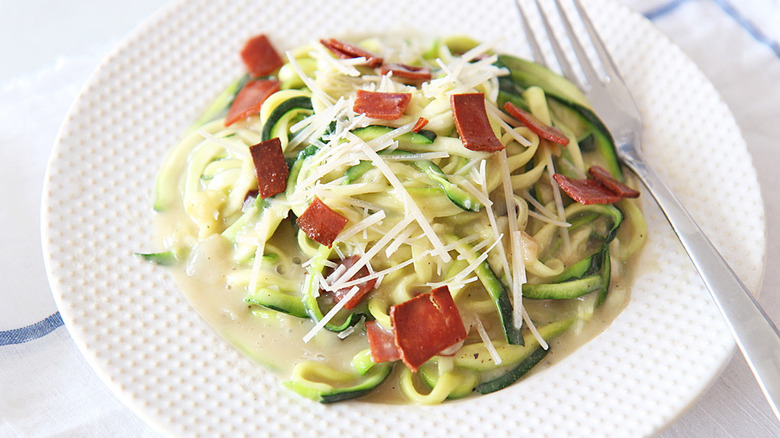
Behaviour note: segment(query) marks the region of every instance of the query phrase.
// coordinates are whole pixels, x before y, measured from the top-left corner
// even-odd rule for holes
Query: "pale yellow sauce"
[[[200,316],[223,338],[246,355],[275,373],[282,379],[288,378],[294,365],[301,361],[315,361],[345,370],[349,369],[350,361],[355,354],[367,348],[367,341],[362,328],[356,328],[352,334],[341,340],[336,334],[323,329],[307,344],[302,340],[314,325],[312,321],[245,304],[246,288],[233,288],[227,285],[226,276],[233,268],[232,246],[221,235],[216,234],[194,246],[186,263],[169,268],[175,281]],[[579,321],[562,335],[550,342],[550,353],[531,371],[536,373],[558,362],[603,331],[626,306],[630,295],[630,269],[613,262],[612,286],[605,302],[593,311],[589,319]],[[157,214],[156,228],[160,237],[170,236],[177,229],[191,220],[180,208]],[[361,400],[389,403],[408,403],[399,392],[395,372],[377,390]],[[554,316],[556,307],[574,305],[574,302],[524,300],[532,314],[542,314],[547,309]],[[283,274],[303,278],[305,270],[299,266],[296,271]],[[595,297],[593,293],[579,299],[592,303]],[[288,230],[280,233],[283,237],[290,238]]]

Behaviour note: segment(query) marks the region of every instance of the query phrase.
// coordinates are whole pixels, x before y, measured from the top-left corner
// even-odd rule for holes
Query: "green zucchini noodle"
[[[556,172],[578,180],[586,178],[591,164],[606,167],[618,181],[626,181],[612,154],[611,137],[577,89],[559,75],[527,61],[493,52],[492,45],[457,36],[424,42],[374,38],[359,42],[359,46],[394,63],[431,70],[431,79],[417,81],[380,73],[362,58],[340,59],[319,42],[285,52],[285,63],[270,79],[278,79],[282,87],[267,98],[258,112],[226,127],[224,114],[248,78],[233,82],[166,157],[156,180],[154,206],[162,251],[175,258],[187,297],[212,325],[223,326],[225,337],[251,356],[282,371],[285,386],[305,396],[328,403],[374,392],[376,399],[428,404],[504,388],[545,358],[558,359],[602,330],[627,302],[631,263],[648,233],[637,200],[628,198],[614,204],[579,205],[562,192],[552,177]],[[413,373],[402,361],[373,363],[364,325],[369,320],[393,334],[393,307],[440,286],[447,286],[467,330],[465,342],[437,355]],[[483,93],[490,127],[505,149],[492,153],[466,149],[457,132],[450,96],[465,93]],[[285,191],[264,199],[257,195],[258,179],[249,146],[278,137],[289,171]],[[314,242],[296,223],[316,198],[347,220],[331,247]],[[410,102],[399,119],[379,120],[354,111],[357,90],[410,94]],[[559,130],[569,141],[565,147],[544,139],[502,110],[509,101]],[[350,289],[368,280],[349,275],[364,267],[377,284],[352,310],[333,297],[333,289]],[[351,268],[340,261],[350,257],[358,261]],[[413,129],[421,117],[428,122],[420,129]]]

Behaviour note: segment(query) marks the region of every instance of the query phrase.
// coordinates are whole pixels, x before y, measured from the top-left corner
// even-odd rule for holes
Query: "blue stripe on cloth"
[[[676,9],[683,4],[688,2],[688,0],[673,0],[666,4],[655,8],[648,11],[644,13],[644,16],[650,20],[654,20],[659,18],[672,12]]]
[[[0,346],[20,344],[34,340],[44,336],[63,325],[63,321],[59,312],[57,312],[43,320],[28,326],[20,328],[4,331],[0,331]]]
[[[758,27],[741,14],[739,12],[736,8],[732,6],[730,2],[723,0],[711,0],[733,19],[752,37],[757,41],[765,45],[774,52],[775,56],[780,57],[780,43],[773,40],[762,32]]]
[[[774,53],[776,57],[780,58],[780,43],[767,36],[754,24],[743,15],[727,0],[709,0],[721,9],[753,38],[758,42],[768,47]],[[691,0],[673,0],[643,13],[645,17],[652,21],[663,17],[671,13],[684,4]]]

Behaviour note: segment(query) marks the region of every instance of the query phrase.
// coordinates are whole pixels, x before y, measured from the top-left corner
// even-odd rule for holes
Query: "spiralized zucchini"
[[[589,165],[612,161],[595,142],[612,139],[601,124],[580,115],[592,112],[580,94],[562,94],[573,86],[564,79],[540,66],[525,70],[511,57],[493,54],[491,47],[460,36],[425,44],[373,38],[359,44],[385,60],[431,70],[430,80],[418,81],[384,75],[354,59],[340,59],[319,42],[287,52],[286,62],[277,72],[282,88],[265,101],[259,113],[225,127],[224,114],[233,97],[247,81],[245,77],[230,84],[180,143],[170,151],[157,177],[154,208],[161,217],[179,215],[177,226],[163,229],[162,245],[174,256],[146,258],[181,261],[188,273],[214,268],[229,289],[241,291],[246,312],[276,331],[268,316],[278,314],[279,321],[301,321],[307,330],[303,342],[329,350],[293,360],[285,385],[305,396],[327,403],[364,395],[388,379],[396,381],[396,391],[412,403],[429,404],[502,388],[518,379],[546,355],[553,339],[571,337],[570,343],[584,342],[577,335],[610,294],[610,283],[631,271],[625,265],[641,247],[647,231],[637,202],[626,199],[615,205],[586,206],[575,203],[560,191],[552,176],[557,171],[573,178],[585,178]],[[373,363],[365,336],[364,322],[373,321],[392,334],[392,307],[446,284],[469,334],[460,349],[435,356],[415,373],[399,362]],[[456,131],[450,100],[451,94],[484,93],[490,126],[506,149],[492,153],[466,149]],[[249,146],[278,136],[290,171],[285,191],[261,200]],[[354,309],[340,308],[328,288],[339,276],[332,273],[342,259],[357,255],[378,283]],[[316,197],[348,221],[331,248],[316,243],[294,224]],[[353,110],[357,90],[411,94],[411,99],[402,116],[393,120],[375,120]],[[514,102],[570,139],[565,147],[552,143],[503,112],[503,102]],[[229,260],[212,266],[186,262],[214,240],[221,241]],[[325,339],[359,339],[361,352],[339,352],[339,342]],[[428,122],[419,132],[412,130],[422,117]],[[321,357],[346,356],[326,364]]]

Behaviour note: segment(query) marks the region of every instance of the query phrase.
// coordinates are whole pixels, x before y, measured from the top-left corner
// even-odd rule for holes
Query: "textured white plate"
[[[326,433],[331,436],[477,436],[481,435],[619,437],[654,435],[680,414],[716,376],[733,351],[734,344],[702,284],[648,195],[643,196],[651,236],[642,257],[643,273],[637,278],[630,304],[607,331],[557,365],[505,390],[486,396],[430,407],[376,405],[358,401],[328,406],[305,400],[280,388],[276,379],[223,341],[198,317],[163,270],[138,260],[132,252],[151,249],[151,184],[163,155],[214,96],[243,70],[236,52],[248,36],[265,31],[279,47],[287,48],[321,37],[413,32],[434,35],[467,33],[482,40],[503,39],[500,50],[524,55],[526,51],[511,1],[457,0],[228,1],[197,0],[174,3],[133,33],[97,71],[71,109],[52,155],[45,184],[42,212],[43,245],[53,293],[68,329],[90,363],[116,394],[141,417],[168,434],[193,436],[242,435],[279,437]],[[764,216],[757,178],[738,127],[713,87],[679,49],[662,37],[647,21],[610,0],[585,2],[641,106],[646,125],[644,140],[648,156],[751,290],[758,290],[764,263]]]

